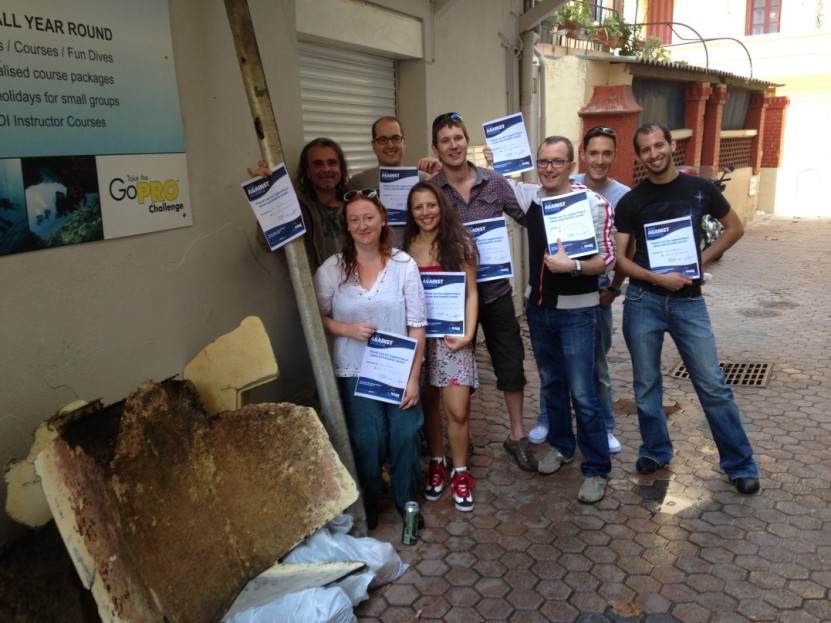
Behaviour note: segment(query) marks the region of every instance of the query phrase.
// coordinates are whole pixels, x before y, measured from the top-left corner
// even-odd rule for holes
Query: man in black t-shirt
[[[673,162],[675,143],[668,129],[660,124],[646,124],[637,130],[633,139],[636,155],[647,168],[648,177],[620,200],[615,211],[615,241],[618,249],[627,249],[631,237],[636,241],[635,254],[630,260],[622,252],[617,259],[617,270],[630,279],[624,305],[623,332],[632,360],[634,389],[642,441],[636,468],[641,474],[650,474],[667,466],[673,457],[673,449],[662,404],[661,353],[665,333],[669,333],[676,345],[687,369],[703,409],[720,455],[720,465],[740,494],[754,494],[760,489],[759,472],[732,393],[721,370],[709,316],[701,291],[703,266],[719,257],[744,234],[739,218],[715,186],[703,178],[679,174]],[[710,214],[721,222],[726,229],[712,246],[700,253],[700,222],[703,214]]]

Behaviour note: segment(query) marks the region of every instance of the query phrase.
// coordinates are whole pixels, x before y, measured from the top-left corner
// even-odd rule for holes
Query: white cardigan
[[[343,284],[344,275],[340,253],[330,256],[317,270],[314,280],[320,314],[345,323],[371,322],[376,330],[407,336],[407,327],[423,327],[427,325],[425,299],[420,276],[416,262],[408,254],[393,248],[391,257],[371,288],[367,290],[355,279]],[[334,338],[333,361],[335,375],[339,377],[351,377],[358,376],[363,355],[367,342],[339,336]]]

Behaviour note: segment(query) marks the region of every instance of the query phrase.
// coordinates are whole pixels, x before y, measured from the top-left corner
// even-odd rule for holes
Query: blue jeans
[[[596,362],[599,385],[598,384],[599,398],[605,426],[608,432],[612,432],[615,426],[615,416],[613,398],[611,390],[611,382],[607,356],[612,344],[613,318],[611,306],[606,307],[598,306],[598,339],[596,357]]]
[[[577,445],[584,457],[581,467],[583,475],[607,477],[611,469],[611,463],[606,432],[598,398],[598,385],[595,360],[596,348],[596,307],[562,310],[528,304],[527,317],[532,346],[540,376],[541,387],[540,404],[541,411],[547,413],[549,421],[548,443],[566,457],[573,457]],[[576,444],[571,414],[572,403],[575,411],[576,427]]]
[[[731,390],[718,364],[718,356],[704,297],[675,297],[656,294],[630,282],[624,303],[623,334],[632,359],[634,395],[636,400],[642,444],[638,453],[662,465],[669,463],[673,456],[673,448],[669,435],[666,416],[662,407],[662,393],[661,353],[665,332],[671,336],[687,369],[709,425],[720,456],[720,465],[729,478],[758,476],[758,469]]]
[[[607,359],[607,355],[611,347],[613,327],[613,319],[611,306],[607,307],[598,306],[597,332],[597,341],[596,364],[598,379],[598,394],[605,427],[608,432],[613,432],[616,423],[610,375]],[[540,413],[537,418],[537,425],[548,429],[548,416],[541,404]]]
[[[337,380],[355,458],[356,466],[366,506],[377,505],[387,488],[382,477],[382,467],[389,455],[391,466],[391,480],[394,500],[397,507],[402,510],[407,502],[416,500],[421,488],[421,476],[419,432],[424,419],[421,403],[404,411],[395,405],[353,395],[358,377],[341,377]]]

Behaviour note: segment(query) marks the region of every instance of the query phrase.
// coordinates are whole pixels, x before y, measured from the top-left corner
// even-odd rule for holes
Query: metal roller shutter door
[[[370,145],[372,123],[383,115],[396,115],[395,60],[357,52],[300,42],[299,53],[304,138],[306,142],[318,137],[328,137],[339,143],[344,151],[351,175],[378,164]]]

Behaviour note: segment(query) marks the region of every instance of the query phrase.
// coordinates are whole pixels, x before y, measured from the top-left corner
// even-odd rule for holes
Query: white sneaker
[[[610,430],[607,434],[608,442],[609,446],[609,450],[611,454],[616,454],[621,452],[622,447],[620,443],[613,434]]]
[[[577,496],[579,501],[588,504],[592,504],[601,500],[604,496],[607,482],[605,478],[598,476],[586,477],[580,488]]]
[[[541,444],[547,440],[548,428],[540,425],[538,425],[528,433],[528,438],[531,443],[536,444]]]

